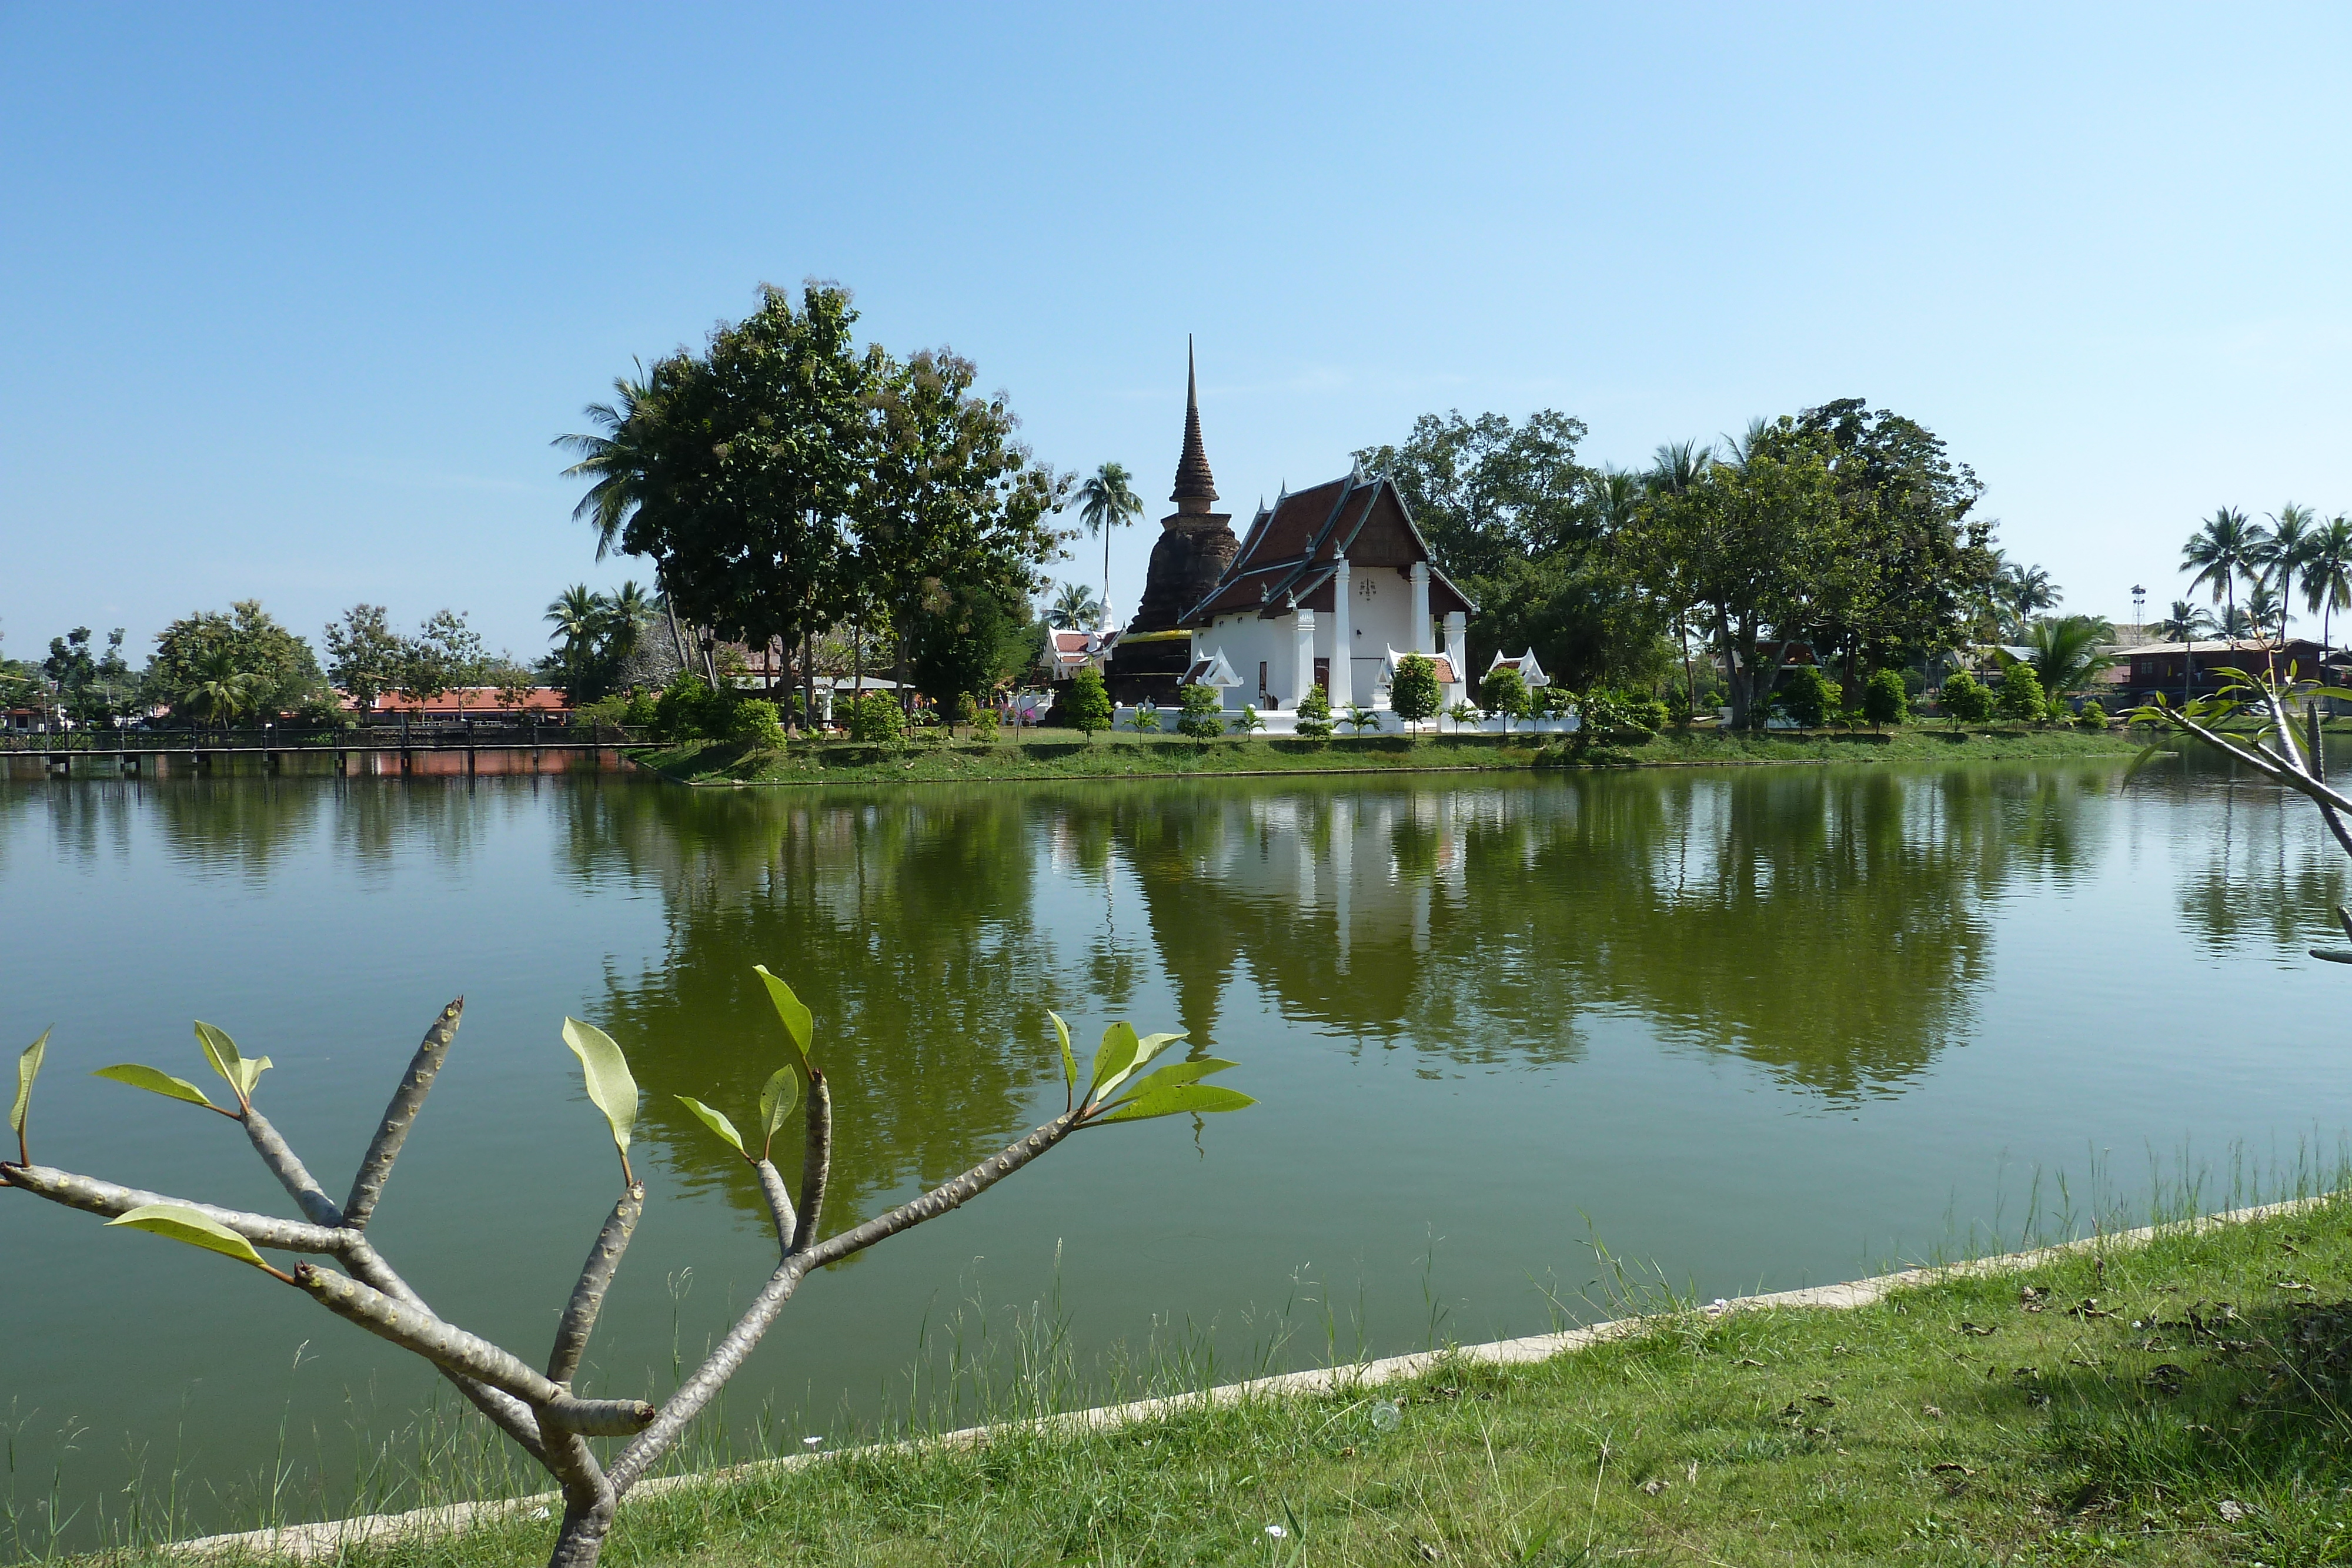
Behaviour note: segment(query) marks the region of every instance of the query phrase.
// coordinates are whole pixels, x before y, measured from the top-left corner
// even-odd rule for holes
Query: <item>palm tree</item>
[[[2063,597],[2053,583],[2048,570],[2038,565],[2002,564],[1994,592],[2003,612],[2004,633],[2016,633],[2027,631],[2038,612],[2053,607]]]
[[[191,719],[226,726],[252,708],[257,677],[236,667],[232,651],[219,647],[199,660],[193,673],[196,678],[184,690],[179,706]]]
[[[604,601],[604,653],[617,665],[625,663],[636,653],[645,625],[657,613],[656,598],[632,580],[625,580]]]
[[[1686,493],[1705,474],[1714,462],[1713,444],[1691,441],[1660,444],[1655,450],[1652,466],[1643,476],[1643,482],[1654,493],[1679,495]]]
[[[2189,642],[2216,630],[2216,623],[2210,612],[2195,605],[2191,600],[2172,601],[2168,614],[2156,622],[2152,630],[2167,641]]]
[[[2319,526],[2314,533],[2304,568],[2304,585],[2306,608],[2323,614],[2323,655],[2331,651],[2332,611],[2338,608],[2352,608],[2352,518],[2340,515]]]
[[[573,519],[592,521],[598,537],[596,558],[601,560],[615,544],[626,524],[649,494],[659,411],[654,379],[646,377],[640,362],[637,379],[614,378],[615,402],[589,404],[583,413],[604,429],[601,434],[572,434],[557,436],[551,444],[581,454],[580,460],[561,472],[563,478],[586,477],[594,481],[574,508]]]
[[[2193,643],[2200,635],[2219,630],[2211,615],[2188,600],[2172,601],[2168,616],[2157,623],[2158,633],[2168,641],[2178,641],[2183,644],[2184,664],[2183,703],[2187,704],[2192,694],[2194,654]]]
[[[2284,643],[2295,578],[2308,565],[2315,544],[2318,519],[2310,507],[2289,502],[2273,516],[2273,528],[2256,553],[2256,559],[2276,588],[2275,603],[2279,642]],[[2257,624],[2265,623],[2270,617],[2256,614]]]
[[[2086,615],[2042,618],[2027,628],[2025,644],[2030,652],[2026,660],[2040,679],[2043,691],[2053,696],[2079,689],[2095,675],[2112,665],[2115,660],[2099,650],[2115,637],[2112,625],[2102,618]]]
[[[1059,629],[1082,629],[1099,623],[1103,607],[1088,588],[1078,582],[1068,582],[1061,585],[1045,616],[1050,626]]]
[[[2252,640],[2257,632],[2248,610],[2242,606],[2233,606],[2225,610],[2218,623],[2219,633],[2225,640],[2236,642]]]
[[[2225,629],[2236,619],[2235,583],[2241,575],[2252,575],[2268,535],[2259,525],[2251,525],[2243,513],[2233,507],[2221,507],[2183,545],[2182,570],[2194,571],[2189,588],[2210,587],[2211,602],[2221,602],[2226,596],[2231,613],[2223,622]]]
[[[583,584],[574,584],[548,606],[543,619],[555,627],[563,646],[563,655],[567,664],[575,664],[585,653],[592,650],[604,632],[610,605],[603,595],[591,591]]]
[[[1097,616],[1106,613],[1109,600],[1108,584],[1110,537],[1114,528],[1130,524],[1141,516],[1144,503],[1131,490],[1132,475],[1118,462],[1106,462],[1077,488],[1075,498],[1079,509],[1080,519],[1090,535],[1100,533],[1104,540],[1104,588]]]
[[[2271,579],[2263,578],[2251,585],[2243,613],[2247,634],[2265,639],[2273,624],[2283,625],[2284,612],[2284,597]]]

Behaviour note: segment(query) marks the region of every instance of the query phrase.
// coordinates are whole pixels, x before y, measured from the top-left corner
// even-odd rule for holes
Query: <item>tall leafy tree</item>
[[[667,604],[719,637],[759,646],[779,639],[788,647],[854,613],[860,601],[847,546],[847,520],[872,448],[871,393],[883,359],[877,350],[859,351],[851,332],[857,315],[845,288],[812,281],[794,298],[767,287],[753,315],[713,329],[702,354],[681,352],[656,362],[621,405],[607,405],[606,435],[567,438],[587,455],[571,472],[598,481],[583,499],[583,513],[602,529],[612,518],[619,549],[656,562],[657,583]]]
[[[391,629],[384,606],[361,603],[348,609],[340,622],[327,625],[322,635],[329,657],[327,672],[330,680],[356,704],[362,714],[372,709],[379,695],[398,685],[404,654],[403,640]]]
[[[119,627],[110,633],[102,653],[95,650],[92,629],[81,625],[50,642],[48,654],[39,667],[55,690],[59,702],[72,716],[85,723],[102,723],[111,718],[131,693],[134,682],[121,651],[126,632]]]
[[[1821,440],[1856,569],[1845,593],[1824,602],[1825,614],[1813,629],[1821,652],[1843,654],[1850,689],[1856,689],[1866,670],[1918,664],[1959,647],[1995,566],[1989,523],[1972,515],[1983,487],[1968,465],[1952,462],[1940,437],[1916,421],[1884,409],[1871,412],[1863,399],[1842,399],[1807,410],[1795,420],[1796,432]],[[1752,428],[1747,441],[1752,452],[1777,440]]]
[[[1039,584],[1038,568],[1062,551],[1065,537],[1048,519],[1066,498],[1066,485],[1013,438],[1016,422],[1002,395],[985,400],[970,392],[977,373],[971,362],[941,349],[883,365],[870,394],[870,444],[855,498],[856,582],[879,608],[898,637],[900,687],[908,686],[908,661],[926,614],[954,614],[959,596],[982,591],[1024,603]]]
[[[1650,678],[1663,667],[1664,612],[1657,598],[1629,580],[1611,543],[1633,513],[1637,487],[1622,475],[1596,474],[1579,462],[1577,450],[1587,431],[1580,420],[1543,409],[1517,423],[1500,413],[1423,415],[1402,443],[1357,451],[1360,465],[1393,482],[1440,565],[1476,606],[1469,623],[1470,649],[1449,651],[1472,668],[1478,650],[1535,651],[1545,668],[1573,683]]]
[[[2224,506],[2205,520],[2183,546],[2182,570],[2192,573],[2189,588],[2209,587],[2212,602],[2227,602],[2229,609],[2224,628],[2237,622],[2236,585],[2241,576],[2251,577],[2258,567],[2268,535],[2259,525],[2251,524],[2242,511]]]
[[[230,612],[203,612],[172,622],[157,637],[157,646],[141,679],[142,698],[179,712],[186,711],[197,685],[215,684],[226,674],[244,677],[242,705],[236,715],[268,715],[301,709],[332,700],[310,644],[275,622],[256,600],[234,602]]]
[[[444,609],[425,618],[415,636],[403,640],[396,688],[420,705],[452,690],[483,684],[490,661],[479,634],[471,630],[463,612]]]
[[[1143,514],[1143,502],[1132,490],[1132,477],[1122,463],[1106,462],[1078,486],[1073,499],[1088,536],[1099,534],[1104,541],[1104,572],[1102,594],[1097,608],[1097,615],[1107,613],[1109,603],[1109,562],[1111,534],[1116,528],[1132,524]]]
[[[1759,724],[1784,663],[1788,643],[1843,613],[1861,565],[1839,497],[1826,441],[1786,417],[1761,430],[1751,430],[1733,461],[1718,462],[1680,495],[1661,489],[1648,497],[1628,554],[1641,580],[1675,603],[1691,605],[1725,653],[1734,727]]]

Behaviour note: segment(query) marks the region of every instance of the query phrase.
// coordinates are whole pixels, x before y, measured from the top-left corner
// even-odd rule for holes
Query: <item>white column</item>
[[[1410,632],[1409,651],[1428,654],[1437,652],[1432,635],[1429,591],[1430,572],[1427,561],[1416,561],[1411,568]]]
[[[1350,622],[1351,574],[1349,563],[1343,554],[1338,559],[1334,580],[1334,615],[1329,662],[1330,678],[1329,699],[1335,710],[1355,703],[1352,673],[1352,637]]]
[[[1479,674],[1469,667],[1466,643],[1466,612],[1456,611],[1447,614],[1444,621],[1445,646],[1457,676],[1463,684],[1462,696],[1475,702],[1475,682]]]
[[[1302,607],[1295,612],[1294,653],[1293,668],[1285,698],[1293,710],[1313,683],[1313,653],[1315,635],[1315,616],[1313,611]]]

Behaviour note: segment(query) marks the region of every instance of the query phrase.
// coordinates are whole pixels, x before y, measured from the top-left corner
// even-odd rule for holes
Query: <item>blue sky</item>
[[[2173,598],[2179,541],[2216,505],[2350,510],[2346,90],[2352,16],[2340,8],[1187,7],[190,7],[0,6],[0,322],[14,372],[0,382],[0,635],[22,657],[76,622],[129,626],[135,652],[172,616],[252,595],[305,634],[362,599],[409,623],[446,604],[520,654],[545,646],[539,612],[563,584],[648,575],[637,562],[596,563],[550,443],[623,371],[750,309],[757,283],[830,277],[856,290],[866,332],[898,350],[950,343],[1010,393],[1037,455],[1062,468],[1126,461],[1151,507],[1114,549],[1113,597],[1131,608],[1179,450],[1185,333],[1198,335],[1207,447],[1228,507],[1345,470],[1350,448],[1400,436],[1420,412],[1561,409],[1590,423],[1589,458],[1635,465],[1655,445],[1850,394],[1924,420],[1979,473],[2010,553],[2050,567],[2073,608],[2124,618],[2134,581]],[[1098,576],[1099,546],[1080,545],[1065,575]]]

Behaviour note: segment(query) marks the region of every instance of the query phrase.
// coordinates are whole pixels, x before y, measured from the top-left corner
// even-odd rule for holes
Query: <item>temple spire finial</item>
[[[1192,340],[1188,333],[1188,384],[1184,443],[1171,499],[1178,503],[1181,512],[1204,512],[1218,498],[1202,438],[1197,401],[1197,380]]]

